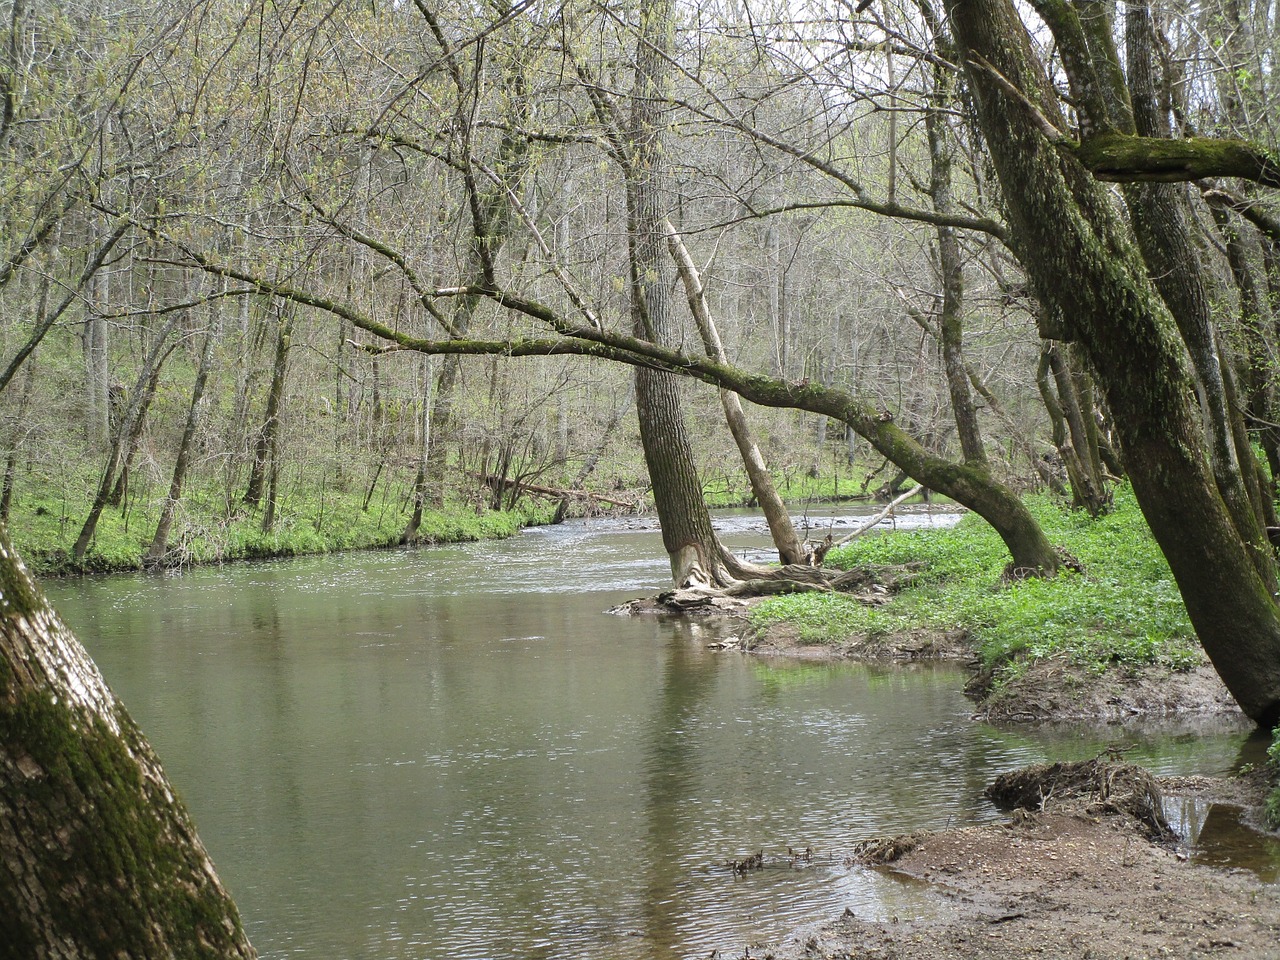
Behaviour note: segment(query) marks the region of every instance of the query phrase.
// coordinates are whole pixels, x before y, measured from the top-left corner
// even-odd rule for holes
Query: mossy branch
[[[1108,133],[1094,136],[1075,146],[1062,143],[1097,179],[1112,182],[1184,182],[1219,177],[1236,177],[1272,187],[1280,187],[1280,158],[1266,149],[1244,141],[1198,137],[1176,140]]]

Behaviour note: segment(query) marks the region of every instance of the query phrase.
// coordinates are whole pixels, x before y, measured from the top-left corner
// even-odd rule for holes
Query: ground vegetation
[[[750,583],[804,582],[835,617],[834,573],[804,563],[762,574],[721,564],[704,503],[708,479],[741,475],[738,449],[754,446],[777,472],[822,475],[837,463],[868,476],[883,458],[890,497],[910,478],[971,508],[998,536],[999,577],[937,595],[935,606],[977,637],[995,674],[1034,657],[1094,671],[1102,662],[1184,668],[1192,632],[1246,715],[1264,727],[1280,720],[1280,636],[1273,503],[1280,445],[1275,425],[1276,170],[1275,13],[1270,4],[1086,3],[956,0],[786,8],[770,4],[678,5],[349,3],[291,9],[161,0],[107,7],[0,1],[0,430],[5,472],[0,505],[45,562],[79,569],[214,558],[434,537],[428,507],[473,532],[536,486],[565,502],[652,488],[676,582],[725,591]],[[1114,533],[1111,486],[1124,475],[1161,556],[1105,581],[1088,541]],[[755,444],[735,445],[723,425],[721,390],[751,401]],[[1068,520],[1019,497],[1025,484],[1068,487],[1083,513]],[[694,310],[715,317],[721,347],[711,350],[674,294],[675,256]],[[932,588],[927,564],[893,577],[904,598]],[[1048,608],[1068,611],[1093,634],[1031,622]],[[10,720],[8,762],[21,773],[24,727]],[[54,678],[36,678],[32,696],[61,698]],[[1140,603],[1126,578],[1150,588]]]
[[[751,623],[763,645],[781,641],[828,648],[831,654],[883,659],[942,657],[974,661],[980,709],[994,716],[1057,719],[1088,715],[1096,706],[1082,695],[1091,685],[1110,691],[1149,672],[1172,689],[1167,700],[1152,699],[1147,710],[1230,709],[1230,702],[1217,691],[1206,703],[1182,702],[1172,692],[1180,680],[1207,667],[1168,565],[1143,520],[1131,490],[1120,487],[1112,511],[1097,521],[1046,496],[1028,501],[1042,527],[1072,556],[1072,568],[1054,579],[1007,579],[1002,544],[987,526],[968,516],[955,527],[866,535],[827,554],[827,565],[850,571],[865,571],[870,590],[770,597],[751,609]],[[1046,683],[1062,692],[1056,717],[1044,705]],[[1077,713],[1071,714],[1070,690],[1075,689]]]

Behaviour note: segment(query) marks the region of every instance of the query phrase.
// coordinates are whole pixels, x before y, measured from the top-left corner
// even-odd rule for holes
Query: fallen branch
[[[629,509],[635,509],[637,503],[613,498],[583,490],[556,488],[539,485],[491,474],[487,475],[472,473],[472,477],[490,486],[501,486],[504,490],[514,487],[524,492],[561,499],[568,498],[582,498]]]
[[[924,489],[922,485],[918,485],[900,495],[888,504],[879,512],[832,545],[832,548],[841,546],[872,529],[894,512],[897,507],[910,498],[919,494]]]

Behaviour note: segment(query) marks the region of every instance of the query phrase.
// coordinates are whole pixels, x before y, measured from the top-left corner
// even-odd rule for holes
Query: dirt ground
[[[1239,958],[1243,960],[1280,960],[1280,883],[1261,881],[1252,873],[1193,862],[1177,838],[1150,839],[1148,828],[1131,814],[1087,796],[1043,800],[1030,810],[1016,809],[1006,822],[891,840],[886,846],[902,855],[875,867],[926,883],[949,908],[932,913],[945,919],[872,922],[853,915],[816,921],[781,944],[748,950],[743,959],[812,960],[816,958],[875,958],[881,960],[1006,960],[1041,957],[1080,960],[1138,960],[1148,958]],[[997,691],[977,671],[965,634],[913,634],[877,639],[852,638],[841,645],[803,646],[786,627],[751,636],[742,619],[740,636],[730,628],[724,650],[748,650],[755,655],[869,661],[949,660],[969,663],[976,671],[967,691],[975,701],[975,719],[1020,722],[1122,722],[1139,717],[1199,716],[1248,725],[1215,673],[1208,666],[1180,674],[1153,668],[1110,672],[1102,677],[1056,662],[1041,663]],[[1256,811],[1265,791],[1265,781],[1258,776],[1233,780],[1184,778],[1159,784],[1166,797],[1190,797]],[[712,616],[741,617],[746,609],[729,601]]]
[[[943,921],[915,922],[906,917],[895,923],[866,922],[851,914],[798,932],[791,940],[750,956],[789,960],[816,958],[882,958],[888,960],[1006,960],[1031,957],[1130,960],[1141,958],[1280,958],[1280,885],[1260,883],[1252,874],[1194,864],[1174,845],[1159,845],[1148,840],[1139,824],[1130,815],[1095,811],[1086,802],[1070,802],[1010,818],[1007,823],[952,830],[918,838],[918,844],[884,869],[929,883],[938,896],[955,905]]]
[[[1280,883],[1263,883],[1251,873],[1192,863],[1176,839],[1153,843],[1144,825],[1128,813],[1107,809],[1094,798],[1072,798],[1015,811],[1004,824],[970,827],[906,839],[907,852],[881,868],[926,883],[954,909],[940,912],[946,920],[872,923],[851,915],[803,929],[786,942],[752,956],[789,960],[824,958],[876,958],[880,960],[1000,960],[1037,957],[1094,960],[1231,957],[1243,960],[1280,960]],[[969,685],[977,719],[1036,722],[1081,720],[1119,722],[1141,716],[1201,715],[1245,722],[1218,677],[1207,667],[1176,675],[1155,669],[1113,672],[1100,677],[1059,664],[1045,662],[994,695],[979,676]],[[758,639],[754,652],[769,655],[853,658],[865,660],[972,659],[963,635],[912,635],[878,640],[873,644],[856,639],[837,647],[801,647],[783,630]],[[1186,778],[1161,783],[1163,793],[1257,809],[1266,784],[1256,777],[1233,780]]]

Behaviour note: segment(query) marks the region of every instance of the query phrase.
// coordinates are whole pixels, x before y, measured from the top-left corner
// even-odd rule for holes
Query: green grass
[[[807,503],[849,500],[867,495],[861,482],[866,471],[859,472],[856,468],[848,468],[847,472],[842,472],[837,476],[827,474],[814,479],[807,472],[796,470],[785,473],[773,472],[773,479],[779,494],[785,502],[794,507]],[[735,473],[707,483],[704,488],[704,498],[710,508],[732,508],[752,505],[754,498],[746,473]]]
[[[223,491],[211,488],[196,489],[183,498],[169,538],[170,563],[184,565],[384,547],[396,544],[407,522],[406,493],[371,503],[368,510],[363,510],[363,490],[296,485],[281,500],[270,532],[262,532],[263,513],[235,504],[230,510]],[[20,554],[36,575],[138,570],[155,531],[161,502],[158,493],[135,494],[125,509],[105,509],[82,564],[76,566],[70,554],[89,508],[88,497],[26,489],[14,501],[9,524],[10,535]],[[550,520],[551,508],[526,499],[513,511],[491,511],[460,505],[425,513],[418,533],[424,542],[456,542],[507,537],[528,524]]]
[[[967,515],[956,528],[873,535],[831,553],[827,565],[845,568],[879,564],[922,563],[919,582],[882,607],[868,607],[841,596],[803,594],[766,600],[753,615],[757,627],[783,621],[795,624],[803,640],[836,642],[852,634],[871,635],[918,629],[968,629],[983,663],[1008,670],[1035,658],[1059,658],[1100,671],[1118,664],[1158,664],[1184,670],[1203,660],[1174,581],[1127,487],[1117,491],[1115,512],[1098,520],[1065,509],[1046,497],[1033,497],[1028,502],[1050,539],[1083,562],[1086,573],[1006,583],[1000,577],[1009,555],[994,531],[976,516]]]

